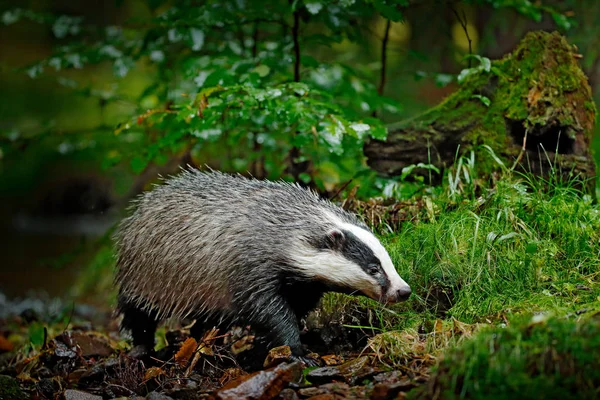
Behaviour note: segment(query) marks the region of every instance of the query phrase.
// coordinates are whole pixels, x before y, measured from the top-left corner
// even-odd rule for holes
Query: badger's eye
[[[371,275],[375,275],[379,274],[380,270],[379,269],[379,265],[375,264],[369,264],[367,267],[367,272]]]

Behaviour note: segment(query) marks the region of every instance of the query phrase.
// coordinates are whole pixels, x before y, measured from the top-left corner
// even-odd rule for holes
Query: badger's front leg
[[[271,340],[271,347],[286,345],[290,347],[292,353],[292,357],[303,362],[308,366],[316,366],[317,364],[315,360],[305,357],[305,353],[300,338],[300,334],[298,322],[298,318],[290,305],[280,293],[269,292],[253,303],[253,309],[249,314],[251,317],[249,321],[251,325],[260,327]]]

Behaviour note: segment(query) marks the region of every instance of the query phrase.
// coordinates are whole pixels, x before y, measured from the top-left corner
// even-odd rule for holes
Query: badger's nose
[[[408,286],[407,286],[400,289],[396,292],[397,301],[402,301],[407,300],[410,296],[412,292],[411,288]]]

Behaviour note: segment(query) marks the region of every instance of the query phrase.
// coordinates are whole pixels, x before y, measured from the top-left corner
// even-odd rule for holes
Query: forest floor
[[[307,368],[288,360],[287,347],[261,353],[261,340],[244,326],[228,331],[209,330],[200,342],[189,337],[189,326],[162,327],[157,334],[157,354],[142,361],[129,357],[126,337],[120,334],[109,306],[103,307],[29,299],[18,302],[0,300],[0,399],[37,398],[98,399],[102,398],[205,399],[280,399],[502,398],[599,398],[600,379],[600,209],[591,198],[560,182],[543,182],[509,174],[485,184],[474,177],[472,171],[459,166],[449,184],[404,203],[346,200],[343,205],[366,216],[380,233],[401,276],[412,285],[414,293],[407,302],[389,307],[365,299],[333,294],[326,295],[317,311],[307,316],[302,339],[322,366]]]

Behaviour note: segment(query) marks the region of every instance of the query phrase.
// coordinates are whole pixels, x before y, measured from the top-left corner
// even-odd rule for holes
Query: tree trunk
[[[387,141],[373,140],[365,144],[364,150],[370,167],[382,174],[389,176],[401,174],[403,168],[417,163],[430,163],[441,169],[452,165],[456,157],[468,151],[480,149],[482,145],[489,145],[506,166],[532,172],[536,175],[546,176],[553,171],[563,178],[580,177],[586,191],[595,192],[595,164],[590,150],[596,111],[588,81],[578,64],[576,51],[559,33],[531,32],[525,36],[515,51],[491,64],[491,68],[481,67],[463,81],[458,91],[421,115],[389,126]],[[498,164],[485,152],[478,152],[478,170],[487,174],[498,168]]]

